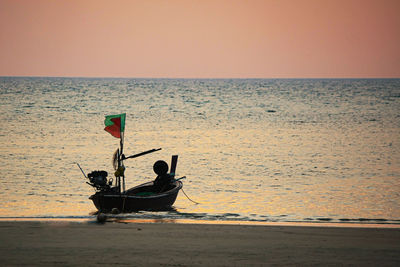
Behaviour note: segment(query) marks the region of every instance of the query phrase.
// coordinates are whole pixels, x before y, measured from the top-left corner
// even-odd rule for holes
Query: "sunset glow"
[[[400,1],[395,0],[373,1],[350,0],[250,1],[164,1],[160,0],[142,1],[64,1],[42,0],[32,1],[0,0],[0,76],[53,76],[120,77],[217,78],[227,77],[240,78],[264,78],[363,77],[400,77]]]

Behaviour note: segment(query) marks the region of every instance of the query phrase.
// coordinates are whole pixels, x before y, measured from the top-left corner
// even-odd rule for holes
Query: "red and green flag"
[[[113,136],[117,138],[121,138],[121,133],[123,133],[125,128],[125,123],[126,113],[124,113],[122,114],[105,116],[105,120],[104,122],[106,127],[103,129],[108,132]]]

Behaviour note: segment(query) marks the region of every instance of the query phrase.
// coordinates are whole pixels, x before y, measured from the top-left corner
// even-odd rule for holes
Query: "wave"
[[[223,222],[230,222],[233,224],[237,223],[238,224],[248,222],[271,223],[324,223],[355,224],[389,224],[400,225],[400,219],[370,218],[338,218],[321,217],[298,219],[291,219],[290,216],[285,215],[275,216],[253,215],[245,216],[234,213],[215,214],[203,213],[195,213],[179,212],[175,210],[171,210],[169,211],[159,212],[143,211],[134,213],[112,214],[105,214],[108,218],[121,221],[126,220],[139,220],[161,222],[167,222],[185,220],[191,220],[200,223],[207,221],[216,223]],[[94,212],[84,216],[27,216],[15,217],[11,216],[5,217],[0,217],[0,220],[74,220],[78,221],[95,220],[97,213]]]

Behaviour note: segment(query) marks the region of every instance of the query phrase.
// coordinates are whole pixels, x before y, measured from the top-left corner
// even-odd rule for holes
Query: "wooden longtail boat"
[[[105,171],[93,171],[86,176],[79,164],[78,165],[85,177],[89,180],[88,184],[96,189],[96,193],[89,197],[93,202],[99,212],[107,213],[108,212],[131,212],[143,210],[149,210],[153,211],[164,210],[171,208],[175,201],[179,192],[183,185],[181,181],[175,179],[175,173],[178,157],[178,155],[172,155],[171,167],[168,174],[168,165],[164,161],[165,168],[162,174],[167,175],[169,182],[160,189],[155,187],[153,182],[144,183],[126,190],[125,189],[125,173],[124,161],[128,159],[134,158],[161,150],[161,148],[153,149],[127,157],[122,153],[123,149],[123,140],[125,124],[125,114],[106,116],[105,124],[106,126],[105,130],[109,132],[115,137],[120,138],[120,148],[114,153],[113,164],[115,171],[115,182],[113,186],[113,178],[107,179],[108,173]],[[161,174],[154,169],[157,174]]]
[[[120,194],[112,192],[112,190],[103,192],[104,191],[97,192],[90,197],[97,209],[102,212],[110,212],[115,208],[122,212],[133,212],[143,210],[147,210],[156,211],[169,209],[173,205],[182,186],[182,182],[175,180],[168,189],[160,193],[155,193],[151,191],[153,187],[153,182],[145,183],[132,188]]]

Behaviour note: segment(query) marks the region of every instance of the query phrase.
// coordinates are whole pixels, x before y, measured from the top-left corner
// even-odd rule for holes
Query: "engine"
[[[108,173],[105,171],[101,171],[95,170],[97,171],[92,171],[92,172],[88,174],[88,176],[90,183],[88,183],[97,189],[102,190],[108,190],[112,181],[109,181],[108,183],[107,179]]]

